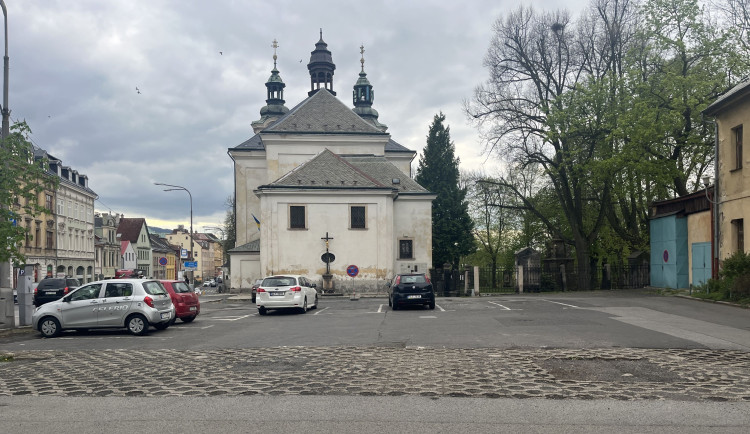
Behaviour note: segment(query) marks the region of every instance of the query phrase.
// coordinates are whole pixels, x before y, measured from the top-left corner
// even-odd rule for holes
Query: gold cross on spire
[[[364,72],[364,57],[363,57],[365,50],[363,45],[360,46],[360,50],[361,56],[362,56],[360,61],[361,63],[362,72]]]
[[[273,54],[274,64],[274,68],[276,68],[276,63],[277,57],[276,50],[278,47],[279,46],[277,41],[275,38],[272,42],[272,46],[274,50],[274,56]]]

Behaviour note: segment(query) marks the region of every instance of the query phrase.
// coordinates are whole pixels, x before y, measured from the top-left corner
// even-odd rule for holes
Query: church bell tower
[[[336,67],[332,60],[332,56],[325,43],[322,38],[322,28],[320,31],[320,39],[315,46],[315,50],[311,52],[311,56],[310,61],[307,66],[310,73],[311,81],[311,91],[307,93],[310,97],[317,92],[321,87],[328,90],[331,94],[336,95],[336,93],[333,89],[333,79],[334,71]]]

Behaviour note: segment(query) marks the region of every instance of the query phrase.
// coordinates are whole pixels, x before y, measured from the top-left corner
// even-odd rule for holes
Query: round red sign
[[[668,262],[669,256],[668,250],[664,250],[663,254],[663,258],[664,262]]]
[[[358,267],[355,265],[351,265],[347,267],[347,274],[351,277],[356,277],[358,274]]]

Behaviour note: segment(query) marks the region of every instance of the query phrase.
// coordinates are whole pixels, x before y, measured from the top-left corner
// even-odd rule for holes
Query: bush
[[[750,303],[750,254],[742,252],[737,252],[723,261],[719,280],[710,279],[706,284],[696,288],[694,295],[699,298],[715,300],[728,300],[745,303]]]

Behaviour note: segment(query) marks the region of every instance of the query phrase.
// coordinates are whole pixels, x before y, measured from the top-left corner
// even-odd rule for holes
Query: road
[[[277,424],[260,413],[242,411],[222,420],[223,405],[262,405],[265,399],[289,403],[311,412],[306,420],[320,431],[339,426],[339,418],[352,417],[342,430],[363,431],[357,422],[368,421],[404,428],[395,430],[421,432],[409,423],[416,420],[435,431],[488,431],[488,426],[515,432],[601,432],[738,432],[750,429],[750,311],[736,307],[632,291],[603,291],[588,293],[537,294],[471,298],[438,298],[436,310],[419,309],[389,310],[386,299],[323,298],[320,307],[303,315],[279,312],[260,317],[252,304],[224,297],[216,303],[204,303],[198,320],[140,337],[129,336],[124,330],[68,332],[56,339],[43,339],[34,331],[0,337],[0,354],[12,355],[12,362],[0,364],[0,404],[3,413],[19,415],[6,424],[0,420],[0,432],[22,432],[3,428],[27,427],[34,410],[59,411],[65,421],[60,429],[88,426],[66,411],[63,397],[84,400],[88,405],[118,408],[134,398],[144,410],[153,399],[200,407],[193,417],[227,422],[228,431],[244,431],[231,423],[236,419],[272,430],[298,431],[300,424]],[[466,417],[472,408],[491,408],[473,424]],[[375,413],[351,407],[352,399],[383,410]],[[538,408],[538,418],[522,419],[529,406]],[[721,420],[711,416],[718,408],[724,408]],[[320,405],[328,409],[323,415],[314,410]],[[119,426],[130,426],[126,417]]]

